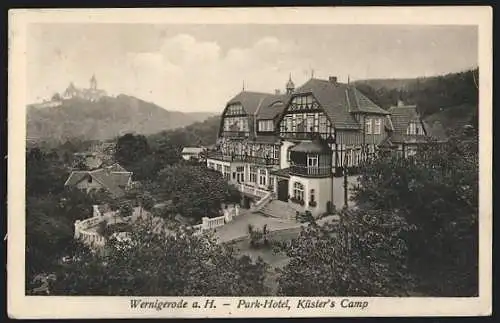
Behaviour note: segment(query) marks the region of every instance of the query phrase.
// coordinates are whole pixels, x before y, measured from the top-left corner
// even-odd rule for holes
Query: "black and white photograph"
[[[325,8],[326,12],[277,9],[203,11],[180,18],[191,9],[127,10],[38,10],[11,11],[12,27],[9,60],[9,277],[9,293],[20,299],[11,316],[24,318],[32,305],[39,317],[70,317],[72,305],[79,317],[93,317],[94,309],[106,317],[172,317],[289,316],[364,316],[384,309],[404,316],[411,309],[426,311],[416,303],[454,299],[462,309],[487,314],[491,311],[491,102],[491,33],[480,33],[491,26],[491,12],[486,8],[441,8],[441,13],[400,11],[407,23],[384,23],[384,9],[358,8],[373,17],[361,20],[361,11],[347,8]],[[115,306],[97,310],[95,305],[110,299]],[[437,20],[448,9],[451,22]],[[470,11],[471,22],[456,20]],[[417,302],[396,304],[390,298]]]

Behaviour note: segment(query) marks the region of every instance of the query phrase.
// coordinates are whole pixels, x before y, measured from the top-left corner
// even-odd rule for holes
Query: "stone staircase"
[[[261,208],[259,212],[260,213],[266,216],[288,220],[295,220],[296,210],[287,203],[279,200],[272,200]]]

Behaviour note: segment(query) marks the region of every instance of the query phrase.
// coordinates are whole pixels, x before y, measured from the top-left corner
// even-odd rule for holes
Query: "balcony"
[[[311,140],[316,137],[317,137],[317,134],[313,132],[280,132],[281,137],[289,139],[306,140]]]
[[[319,138],[319,137],[324,139],[328,142],[331,143],[335,142],[334,136],[328,133],[324,132],[325,133],[313,132],[280,132],[280,136],[285,139],[300,140],[313,140]]]
[[[224,155],[220,152],[213,152],[208,154],[208,158],[216,159],[218,160],[232,162],[243,162],[256,164],[263,165],[279,165],[279,159],[278,159],[259,157],[240,155]]]
[[[331,176],[332,172],[332,171],[331,167],[311,167],[296,165],[292,165],[290,168],[290,174],[302,176],[313,177],[322,177]]]
[[[245,138],[249,136],[249,132],[247,131],[223,131],[222,135],[223,137],[240,138]]]

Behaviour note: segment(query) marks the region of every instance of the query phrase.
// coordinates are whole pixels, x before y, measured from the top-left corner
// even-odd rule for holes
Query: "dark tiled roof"
[[[402,106],[392,107],[388,110],[391,115],[391,119],[395,133],[403,135],[405,134],[410,123],[411,122],[420,122],[420,117],[416,109],[415,105],[409,106]]]
[[[120,196],[124,195],[124,191],[130,180],[131,180],[132,174],[131,172],[110,172],[104,169],[100,169],[90,173],[90,175],[98,181],[114,195],[116,196]]]
[[[377,114],[381,114],[388,115],[389,112],[381,108],[368,98],[361,92],[353,86],[347,86],[347,94],[349,106],[352,112],[372,113]]]
[[[318,140],[315,140],[311,141],[302,141],[297,145],[291,148],[290,151],[296,152],[313,153],[330,153],[331,151],[327,144],[322,142]]]
[[[342,129],[359,129],[360,125],[349,111],[349,102],[347,98],[347,90],[348,86],[346,84],[338,83],[333,83],[327,80],[311,79],[298,88],[294,93],[312,93],[329,117],[333,123],[335,128]]]
[[[98,182],[112,194],[117,197],[124,195],[125,189],[130,182],[132,176],[132,172],[128,172],[122,167],[118,164],[114,164],[105,168],[103,168],[91,171],[73,171],[69,176],[67,180],[64,185],[67,186],[73,186],[77,184],[84,179],[90,176]]]
[[[75,185],[88,175],[90,173],[87,171],[73,171],[69,176],[64,185],[67,186],[67,185],[71,186]]]
[[[235,103],[240,103],[245,110],[247,114],[252,115],[256,113],[265,98],[273,95],[268,93],[256,92],[242,91],[230,100],[227,104],[228,105]]]
[[[265,98],[259,109],[257,113],[257,118],[261,120],[270,119],[274,119],[283,112],[288,102],[290,97],[287,95],[273,95]]]

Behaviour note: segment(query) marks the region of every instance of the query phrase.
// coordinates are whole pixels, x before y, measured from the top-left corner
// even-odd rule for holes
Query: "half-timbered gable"
[[[229,182],[235,183],[244,197],[242,205],[250,206],[250,201],[279,199],[296,211],[310,210],[316,216],[328,210],[328,203],[336,204],[333,187],[333,177],[348,173],[356,173],[365,160],[372,157],[381,149],[401,151],[405,157],[415,152],[418,144],[426,141],[431,128],[418,116],[416,107],[399,105],[387,111],[378,106],[351,84],[339,83],[336,77],[331,77],[327,80],[311,79],[297,89],[289,77],[285,94],[273,94],[243,91],[227,103],[222,115],[218,139],[218,149],[207,157],[207,166],[220,171]]]
[[[219,135],[223,137],[240,138],[245,138],[252,137],[255,132],[255,114],[265,97],[270,95],[265,93],[245,91],[241,92],[228,102],[222,116],[220,131]]]
[[[286,108],[282,117],[279,123],[279,132],[281,137],[285,139],[312,139],[317,133],[324,139],[333,142],[334,138],[334,130],[331,122],[318,101],[311,92],[295,94],[291,99],[290,102]]]

